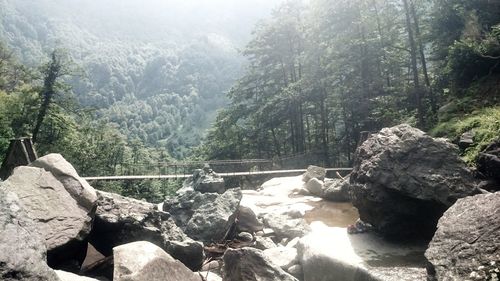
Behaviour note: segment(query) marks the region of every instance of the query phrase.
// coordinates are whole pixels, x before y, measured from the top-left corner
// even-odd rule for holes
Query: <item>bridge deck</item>
[[[109,176],[87,177],[83,178],[90,181],[95,180],[133,180],[156,179],[172,179],[187,178],[193,176],[190,174],[177,174],[175,175],[141,175],[119,176]],[[224,177],[244,176],[253,175],[266,175],[279,174],[298,173],[302,173],[306,171],[306,169],[295,169],[293,170],[280,170],[260,171],[240,172],[218,173],[219,176]],[[353,168],[326,168],[326,171],[334,171],[338,172],[345,171],[350,172]]]

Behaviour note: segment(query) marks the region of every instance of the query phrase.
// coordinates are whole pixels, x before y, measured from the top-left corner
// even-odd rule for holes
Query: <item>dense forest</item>
[[[349,164],[361,131],[376,131],[384,127],[406,122],[440,136],[455,140],[463,133],[474,129],[476,145],[468,150],[465,156],[470,161],[487,142],[500,135],[500,110],[499,106],[500,72],[500,2],[484,0],[436,0],[432,1],[414,0],[366,0],[346,1],[318,0],[306,5],[298,1],[287,2],[273,13],[272,18],[256,27],[253,38],[242,53],[251,61],[245,73],[230,90],[231,105],[221,112],[204,145],[204,151],[209,158],[269,158],[304,152],[321,151],[331,164]]]
[[[455,141],[465,132],[473,131],[475,144],[464,152],[465,159],[471,163],[479,150],[500,134],[500,2],[485,0],[338,0],[284,1],[270,13],[271,7],[283,1],[242,1],[237,4],[222,0],[213,3],[160,1],[151,7],[132,0],[106,2],[78,1],[80,6],[63,1],[0,0],[0,161],[12,137],[33,136],[40,154],[59,152],[75,165],[82,175],[106,175],[147,173],[155,163],[189,158],[210,159],[276,158],[305,153],[321,153],[327,165],[349,165],[361,133],[404,122]],[[143,188],[154,189],[154,199],[162,196],[161,190],[173,183],[143,182],[129,188],[115,183],[107,188],[142,193]]]

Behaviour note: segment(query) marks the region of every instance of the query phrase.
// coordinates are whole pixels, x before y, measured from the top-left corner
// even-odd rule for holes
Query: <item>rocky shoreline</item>
[[[374,134],[359,147],[352,174],[347,178],[328,179],[321,167],[309,167],[304,176],[272,179],[256,190],[226,189],[221,178],[208,168],[196,171],[194,177],[173,197],[158,205],[96,190],[89,185],[61,155],[51,154],[40,158],[28,166],[18,167],[8,179],[0,184],[0,280],[74,280],[78,281],[105,280],[235,281],[268,280],[332,281],[397,280],[498,280],[500,259],[500,192],[485,191],[464,162],[458,157],[457,148],[443,139],[435,139],[407,125],[400,125]],[[496,176],[495,172],[487,171],[481,173]]]

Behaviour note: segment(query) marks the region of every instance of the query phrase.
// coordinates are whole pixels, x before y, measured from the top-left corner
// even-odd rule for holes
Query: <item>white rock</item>
[[[98,281],[97,279],[81,276],[71,273],[60,270],[55,270],[55,271],[57,275],[61,280],[62,281]]]
[[[277,265],[281,267],[282,269],[286,270],[293,265],[298,263],[298,260],[297,249],[289,247],[278,247],[269,249],[263,251],[264,255],[271,260],[272,263]]]
[[[201,281],[201,277],[190,270],[179,261],[174,259],[159,247],[149,242],[143,241],[139,241],[115,247],[113,250],[114,260],[114,281],[138,281],[151,280],[174,281]]]

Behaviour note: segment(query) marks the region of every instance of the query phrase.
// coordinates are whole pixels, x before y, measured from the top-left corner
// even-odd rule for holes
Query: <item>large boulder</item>
[[[13,173],[4,184],[5,190],[13,192],[17,194],[28,216],[32,218],[46,243],[48,254],[48,264],[53,267],[79,267],[85,256],[87,243],[86,239],[91,229],[95,209],[91,197],[81,198],[75,193],[69,192],[65,185],[68,181],[62,182],[48,170],[52,170],[49,166],[45,169],[34,167],[22,166],[15,169]],[[93,189],[87,185],[82,193],[92,193]],[[80,179],[76,175],[76,180]]]
[[[386,237],[402,239],[413,237],[417,237],[430,239],[434,233],[437,222],[442,213],[459,198],[477,193],[476,182],[466,165],[458,156],[456,146],[443,139],[435,139],[416,129],[406,124],[383,129],[378,133],[373,135],[358,148],[350,179],[351,183],[351,195],[354,205],[358,208],[361,219],[371,224]]]
[[[450,208],[444,214],[439,221],[437,230],[425,254],[430,263],[428,271],[431,280],[498,280],[500,264],[500,192],[485,194],[460,199]]]
[[[136,281],[153,280],[176,281],[201,281],[201,277],[187,268],[180,262],[172,257],[156,245],[145,241],[139,241],[119,246],[113,249],[114,267],[113,281]]]
[[[278,266],[272,263],[260,250],[252,248],[243,248],[239,249],[228,249],[225,253],[223,257],[224,264],[223,269],[223,281],[240,281],[255,280],[278,281],[297,281],[297,279],[286,272]]]
[[[167,199],[163,205],[163,210],[171,214],[177,225],[181,226],[185,233],[193,239],[205,242],[216,242],[224,238],[225,233],[234,221],[234,216],[238,209],[242,194],[240,189],[230,189],[221,194],[213,193],[187,192],[183,195]]]
[[[89,238],[90,243],[100,252],[106,256],[111,255],[114,247],[127,243],[144,240],[153,243],[162,248],[187,265],[191,269],[196,270],[200,268],[203,260],[203,245],[187,237],[184,233],[175,223],[169,214],[157,209],[157,205],[107,192],[98,191],[98,199],[94,225],[93,229]]]
[[[18,198],[16,194],[8,191],[0,184],[0,243],[1,247],[0,256],[0,280],[11,281],[17,280],[32,281],[37,281],[41,280],[50,281],[58,281],[59,279],[54,271],[47,266],[45,240],[40,234],[37,229],[37,224],[29,218]]]

